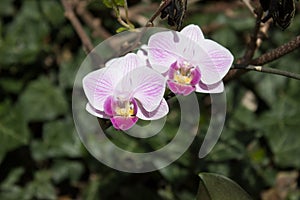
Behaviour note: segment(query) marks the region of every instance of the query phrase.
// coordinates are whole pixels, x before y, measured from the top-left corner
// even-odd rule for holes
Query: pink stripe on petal
[[[108,71],[104,68],[92,72],[86,75],[83,79],[83,88],[88,100],[93,107],[99,110],[103,110],[103,106],[104,102],[107,97],[108,96],[112,94],[113,84],[113,83],[109,76],[107,76],[106,72]]]
[[[123,86],[123,89],[127,88],[126,91],[131,91],[132,95],[132,98],[134,98],[140,101],[144,108],[148,111],[153,111],[159,104],[163,97],[164,92],[165,88],[166,78],[162,76],[162,75],[150,68],[146,67],[140,67],[130,72],[128,75],[131,78],[124,78],[124,80],[119,84]]]
[[[203,75],[202,81],[207,84],[213,84],[222,80],[222,79],[228,72],[233,62],[233,55],[230,53],[231,52],[221,45],[211,40],[206,39],[202,41],[201,40],[200,44],[207,53],[209,57],[200,61],[199,63],[199,67],[202,75]]]
[[[172,32],[171,31],[167,31],[165,32],[160,32],[155,34],[150,37],[148,44],[148,57],[149,61],[153,68],[161,73],[165,73],[169,68],[169,66],[177,60],[177,50],[175,41],[172,38],[174,37]]]
[[[191,39],[196,42],[201,42],[199,41],[204,40],[204,36],[199,26],[191,24],[192,25],[189,25],[183,28],[180,32],[181,33],[185,35],[187,37]]]

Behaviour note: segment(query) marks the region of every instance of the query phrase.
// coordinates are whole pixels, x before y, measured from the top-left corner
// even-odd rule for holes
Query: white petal
[[[165,99],[162,99],[162,100],[159,105],[154,111],[150,112],[147,111],[141,107],[138,103],[139,108],[137,113],[137,117],[144,120],[156,120],[161,118],[167,115],[169,111],[169,108],[167,103]]]
[[[89,104],[88,102],[86,105],[86,110],[91,114],[95,116],[100,118],[104,118],[109,119],[109,115],[108,117],[103,111],[100,111],[91,106],[90,102]]]
[[[204,36],[199,26],[192,24],[190,25],[189,25],[183,28],[180,32],[181,33],[185,35],[187,37],[198,43],[199,42],[204,39]]]
[[[233,62],[233,56],[230,51],[218,43],[211,40],[206,39],[202,41],[201,40],[200,44],[202,48],[206,51],[209,57],[209,59],[204,59],[200,61],[200,65],[199,66],[201,73],[202,77],[202,81],[207,84],[213,84],[222,80],[222,79],[228,72]]]
[[[205,93],[220,93],[224,91],[224,85],[222,81],[221,81],[219,82],[218,82],[214,84],[210,85],[206,85],[206,84],[200,82],[200,83],[196,85],[196,92]]]
[[[83,79],[83,88],[88,100],[93,107],[99,110],[103,110],[104,101],[105,101],[108,96],[112,95],[112,92],[114,87],[112,74],[108,72],[107,68],[103,68],[92,72],[86,75]]]
[[[166,83],[166,78],[159,73],[152,69],[147,67],[141,67],[134,70],[127,74],[120,83],[117,87],[117,91],[122,92],[130,93],[132,97],[138,100],[147,111],[153,111],[159,104],[163,97],[165,89]]]

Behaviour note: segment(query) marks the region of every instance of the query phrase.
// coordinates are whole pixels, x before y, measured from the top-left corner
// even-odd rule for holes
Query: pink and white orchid
[[[148,43],[148,58],[152,68],[165,75],[168,79],[167,84],[171,91],[177,94],[187,95],[194,91],[205,93],[218,93],[224,90],[222,79],[228,72],[233,62],[233,57],[229,50],[217,43],[209,39],[205,39],[201,30],[197,25],[190,25],[178,32],[170,31],[160,32],[151,36]]]
[[[168,113],[169,109],[167,103],[163,97],[166,83],[166,79],[162,75],[150,68],[145,66],[145,62],[135,54],[129,52],[126,56],[114,59],[106,64],[106,67],[92,72],[86,75],[83,80],[83,88],[88,100],[86,107],[86,110],[93,115],[102,118],[107,118],[111,120],[112,124],[116,129],[123,130],[129,130],[138,120],[138,118],[145,120],[155,120],[163,117]]]

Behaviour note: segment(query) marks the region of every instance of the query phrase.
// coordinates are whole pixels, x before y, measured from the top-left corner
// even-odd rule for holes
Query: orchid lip
[[[133,117],[136,115],[137,111],[137,105],[136,100],[132,98],[128,99],[121,97],[117,97],[109,96],[105,102],[104,110],[106,114],[112,116],[129,117]]]
[[[173,63],[170,68],[169,73],[169,79],[178,84],[185,85],[195,86],[200,81],[201,75],[199,68],[192,65],[186,61],[184,61],[180,63],[178,62]]]

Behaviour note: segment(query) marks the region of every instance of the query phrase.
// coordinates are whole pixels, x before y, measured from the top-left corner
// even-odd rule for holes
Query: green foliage
[[[71,24],[65,19],[63,8],[59,0],[44,1],[34,0],[19,1],[13,0],[1,0],[0,9],[0,177],[0,199],[10,200],[29,199],[120,199],[124,200],[147,199],[167,200],[179,199],[188,200],[195,199],[199,183],[198,173],[205,171],[223,175],[201,174],[200,189],[206,188],[197,198],[205,199],[210,195],[218,195],[217,190],[232,194],[243,193],[236,184],[221,176],[227,176],[247,191],[253,199],[259,199],[265,189],[276,189],[276,176],[282,171],[300,171],[300,162],[298,156],[300,152],[300,101],[299,82],[283,77],[255,72],[251,72],[225,85],[227,98],[227,116],[224,129],[218,142],[209,155],[201,160],[197,156],[210,119],[210,109],[206,104],[206,95],[198,95],[201,108],[201,118],[199,131],[192,145],[181,158],[167,167],[158,171],[144,174],[129,174],[116,171],[100,163],[87,152],[81,143],[72,120],[71,96],[74,79],[78,69],[85,56],[82,45]],[[205,36],[213,39],[225,46],[234,54],[236,60],[244,54],[247,42],[252,34],[255,21],[252,14],[243,6],[235,6],[235,1],[212,1],[198,1],[187,13],[184,24],[195,23],[206,29]],[[180,108],[174,103],[161,137],[152,137],[141,141],[124,134],[108,129],[111,141],[120,148],[136,152],[146,152],[161,148],[174,138],[180,118]],[[269,32],[255,56],[262,54],[294,38],[300,31],[300,15],[296,14],[291,26],[283,32],[271,24]],[[100,17],[102,27],[112,34],[119,26],[110,9],[105,7],[99,0],[93,0],[88,7],[93,17]],[[267,66],[300,73],[299,62],[299,50],[267,65]],[[292,182],[287,193],[286,199],[292,200],[300,198],[300,191],[296,182]],[[95,44],[105,38],[95,38],[90,26],[79,16],[84,28]],[[123,6],[125,1],[114,1],[106,0],[102,2],[108,7],[114,5]],[[210,8],[216,4],[227,7],[226,12],[215,12]],[[151,16],[153,12],[141,11],[140,15],[147,17]],[[129,4],[143,5],[144,1],[128,1]],[[90,140],[95,147],[99,145],[91,134]]]
[[[0,147],[1,145],[0,152],[0,163],[8,151],[12,150],[18,147],[23,145],[27,145],[29,141],[29,132],[27,127],[25,115],[21,107],[13,107],[12,104],[7,101],[0,104]]]
[[[199,188],[197,196],[197,200],[221,200],[219,199],[226,200],[251,200],[250,196],[237,184],[231,180],[223,176],[211,173],[201,173],[199,174],[200,178],[200,181]]]
[[[103,3],[109,8],[111,8],[117,6],[124,6],[124,0],[102,0]]]
[[[66,100],[62,91],[60,88],[56,87],[52,84],[48,78],[44,77],[40,77],[39,79],[31,82],[27,87],[20,97],[19,102],[20,106],[23,108],[25,113],[27,113],[25,117],[27,121],[36,121],[51,120],[61,115],[66,114],[68,107]]]

